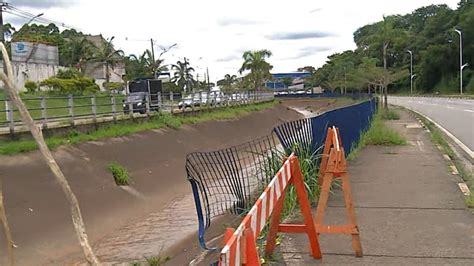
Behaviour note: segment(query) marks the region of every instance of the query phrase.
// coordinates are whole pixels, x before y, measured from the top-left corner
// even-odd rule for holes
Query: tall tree
[[[110,83],[110,68],[114,69],[115,66],[120,62],[122,62],[124,53],[122,50],[115,50],[112,42],[115,37],[112,37],[106,41],[102,45],[96,46],[94,44],[94,52],[92,56],[89,61],[97,63],[103,63],[105,67],[105,72],[106,83]]]
[[[244,61],[239,71],[240,75],[245,71],[250,71],[249,76],[253,82],[255,91],[259,89],[259,88],[266,79],[271,79],[270,70],[274,67],[265,60],[273,54],[269,50],[263,49],[265,50],[252,51],[248,51],[244,52],[243,57]]]
[[[87,60],[93,56],[93,47],[92,43],[82,36],[77,37],[73,37],[65,39],[65,43],[63,45],[61,50],[60,63],[65,66],[74,67],[78,70],[82,72],[84,64]]]
[[[224,90],[228,91],[231,90],[234,85],[237,81],[237,76],[235,75],[226,74],[224,77],[224,79],[217,81],[217,85],[220,86],[222,86]]]
[[[385,74],[385,80],[389,80],[388,63],[389,56],[394,54],[395,52],[389,50],[392,48],[397,48],[397,46],[405,46],[399,44],[406,43],[408,36],[407,32],[403,29],[396,26],[399,21],[400,17],[398,16],[390,16],[388,17],[384,17],[382,21],[376,24],[375,28],[373,28],[371,33],[362,40],[369,47],[382,47],[382,52],[383,66]],[[383,90],[384,104],[384,108],[388,108],[388,103],[387,98],[388,88],[384,84]]]
[[[190,65],[188,61],[184,57],[184,62],[179,61],[174,65],[172,65],[172,70],[175,70],[173,78],[172,77],[171,82],[175,83],[185,92],[189,92],[194,88],[195,82],[193,74],[194,70],[195,72],[194,68],[190,67]]]

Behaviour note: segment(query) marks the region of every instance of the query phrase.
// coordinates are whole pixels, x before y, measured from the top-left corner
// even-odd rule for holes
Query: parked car
[[[200,106],[201,104],[201,100],[199,94],[195,94],[194,97],[191,95],[186,96],[182,98],[182,99],[178,104],[178,108],[180,109],[191,108],[194,106]]]

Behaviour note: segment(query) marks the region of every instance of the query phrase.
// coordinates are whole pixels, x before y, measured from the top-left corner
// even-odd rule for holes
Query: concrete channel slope
[[[349,162],[349,172],[364,253],[364,258],[357,258],[353,255],[350,236],[332,235],[321,235],[320,242],[323,254],[323,262],[318,262],[309,257],[307,240],[305,235],[290,235],[281,240],[282,265],[313,265],[318,264],[343,265],[474,265],[474,217],[473,212],[465,207],[463,196],[457,185],[459,177],[451,174],[441,153],[430,140],[430,133],[419,124],[408,112],[400,110],[401,120],[389,122],[391,126],[405,136],[409,145],[392,147],[378,146],[369,146],[364,148],[355,160]],[[336,189],[335,194],[331,196],[325,218],[325,224],[345,224],[346,216],[342,196]]]
[[[389,98],[389,103],[406,107],[421,113],[437,123],[447,130],[469,148],[471,152],[474,151],[474,100],[453,98],[429,97],[392,97]]]

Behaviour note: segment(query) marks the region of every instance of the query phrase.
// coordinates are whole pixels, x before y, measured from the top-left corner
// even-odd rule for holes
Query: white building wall
[[[40,64],[28,63],[12,62],[13,72],[15,79],[15,81],[20,91],[27,91],[24,87],[25,82],[28,80],[36,82],[39,82],[53,76],[57,74],[58,70],[63,70],[67,68],[61,66],[48,64]],[[3,64],[0,60],[0,68],[3,72]],[[3,83],[0,82],[0,85],[3,86]]]

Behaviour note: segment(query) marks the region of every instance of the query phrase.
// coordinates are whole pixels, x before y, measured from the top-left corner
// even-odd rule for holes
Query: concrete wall
[[[15,80],[17,85],[20,89],[20,91],[26,91],[24,85],[27,80],[38,82],[46,79],[57,74],[58,70],[63,70],[67,68],[58,65],[42,64],[28,63],[12,62],[14,77],[15,75]],[[0,61],[0,68],[3,72],[3,63],[4,62]],[[3,86],[3,83],[0,82],[0,86]]]
[[[29,63],[42,64],[59,65],[59,60],[58,47],[39,43],[23,42],[11,42],[12,62]]]

